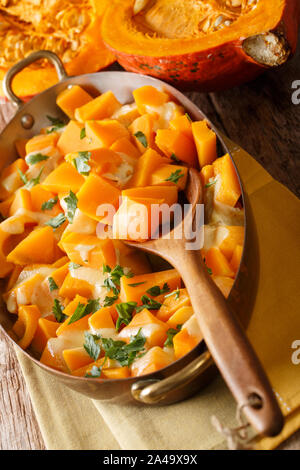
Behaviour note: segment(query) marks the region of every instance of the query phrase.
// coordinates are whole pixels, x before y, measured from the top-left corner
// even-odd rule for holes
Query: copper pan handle
[[[10,68],[4,77],[3,82],[3,90],[6,97],[10,101],[19,108],[23,105],[23,101],[13,92],[12,87],[12,82],[14,77],[21,71],[29,65],[41,59],[47,59],[55,67],[59,80],[60,81],[67,78],[68,76],[63,64],[59,57],[54,53],[50,51],[46,50],[41,50],[32,53],[25,58],[18,62]]]

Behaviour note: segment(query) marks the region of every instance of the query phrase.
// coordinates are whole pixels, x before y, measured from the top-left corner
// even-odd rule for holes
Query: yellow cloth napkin
[[[216,415],[222,423],[230,427],[235,425],[235,403],[220,376],[196,396],[181,403],[161,408],[126,406],[117,406],[89,399],[69,390],[32,363],[19,351],[19,359],[43,436],[48,449],[145,449],[149,450],[214,449],[225,448],[224,437],[215,431],[210,421],[211,415]],[[300,262],[299,242],[300,238],[300,202],[293,194],[275,180],[248,154],[226,138],[240,172],[245,189],[248,193],[257,226],[260,256],[259,288],[254,310],[248,330],[249,337],[266,369],[286,418],[286,425],[280,436],[271,439],[257,437],[256,446],[261,449],[272,449],[300,428],[300,366],[292,363],[292,343],[300,338],[299,292]]]

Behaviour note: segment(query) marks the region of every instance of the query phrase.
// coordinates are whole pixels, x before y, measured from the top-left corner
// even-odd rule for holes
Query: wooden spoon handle
[[[243,406],[243,411],[249,421],[258,432],[268,436],[274,436],[281,431],[283,424],[283,417],[269,382],[260,362],[237,319],[229,310],[225,299],[210,277],[202,260],[200,252],[196,251],[188,251],[179,243],[175,250],[169,251],[168,259],[180,273],[187,288],[202,333],[206,343],[221,373],[237,402],[239,406]]]

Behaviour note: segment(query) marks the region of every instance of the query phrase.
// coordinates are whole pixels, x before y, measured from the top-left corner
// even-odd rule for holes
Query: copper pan
[[[64,120],[67,118],[56,105],[56,97],[64,89],[75,84],[82,86],[94,96],[111,89],[121,103],[132,102],[132,90],[144,85],[150,85],[167,90],[186,110],[194,120],[209,119],[187,97],[171,86],[157,79],[132,73],[109,71],[70,77],[66,73],[60,60],[56,55],[48,51],[40,51],[32,54],[11,68],[4,79],[4,89],[6,96],[17,108],[14,116],[0,136],[1,168],[12,162],[17,157],[14,143],[16,139],[27,139],[39,133],[41,127],[49,125],[47,115],[56,116]],[[31,360],[48,373],[56,377],[59,382],[89,397],[113,403],[123,404],[129,402],[165,405],[185,399],[196,393],[216,376],[216,367],[203,341],[188,354],[165,368],[142,377],[114,380],[91,379],[72,376],[43,365],[28,351],[21,351]],[[255,226],[246,195],[243,190],[242,198],[245,209],[245,222],[246,234],[242,259],[238,274],[228,299],[229,307],[239,318],[244,327],[247,327],[256,296],[259,261]],[[11,84],[14,76],[28,65],[40,59],[47,59],[55,66],[59,79],[58,83],[35,97],[26,104],[12,92]],[[5,335],[14,343],[7,333],[17,318],[7,312],[4,302],[1,299],[0,323]],[[219,155],[230,153],[217,129],[211,124],[218,137]]]

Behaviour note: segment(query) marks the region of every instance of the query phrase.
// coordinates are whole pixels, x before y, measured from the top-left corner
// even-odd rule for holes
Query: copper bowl
[[[75,84],[83,87],[93,95],[112,90],[120,102],[125,104],[132,101],[132,91],[140,86],[149,85],[167,90],[186,110],[194,120],[208,119],[188,98],[171,86],[157,79],[132,73],[113,71],[109,71],[70,77],[66,73],[60,60],[56,55],[48,51],[40,51],[32,54],[11,68],[4,79],[4,89],[7,97],[17,108],[16,114],[5,128],[0,136],[1,168],[9,164],[17,157],[14,143],[16,139],[28,139],[39,132],[40,128],[49,125],[46,115],[53,115],[66,120],[65,116],[56,104],[56,96],[67,87]],[[53,369],[41,363],[28,351],[21,350],[23,354],[48,373],[56,377],[59,382],[91,398],[122,404],[130,402],[152,404],[168,404],[180,401],[194,394],[212,380],[217,371],[206,345],[202,340],[196,347],[185,356],[159,371],[139,377],[112,380],[95,379],[76,377]],[[248,324],[256,294],[258,265],[259,260],[255,227],[246,194],[242,190],[242,198],[245,211],[245,238],[242,261],[228,300],[231,309],[239,318],[245,328]],[[55,66],[59,79],[58,83],[35,97],[29,102],[25,104],[12,92],[11,85],[14,76],[31,63],[46,58]],[[7,338],[15,344],[8,334],[15,320],[15,316],[10,314],[1,299],[0,318],[1,328]],[[219,154],[230,153],[217,129],[210,123],[218,138]]]

